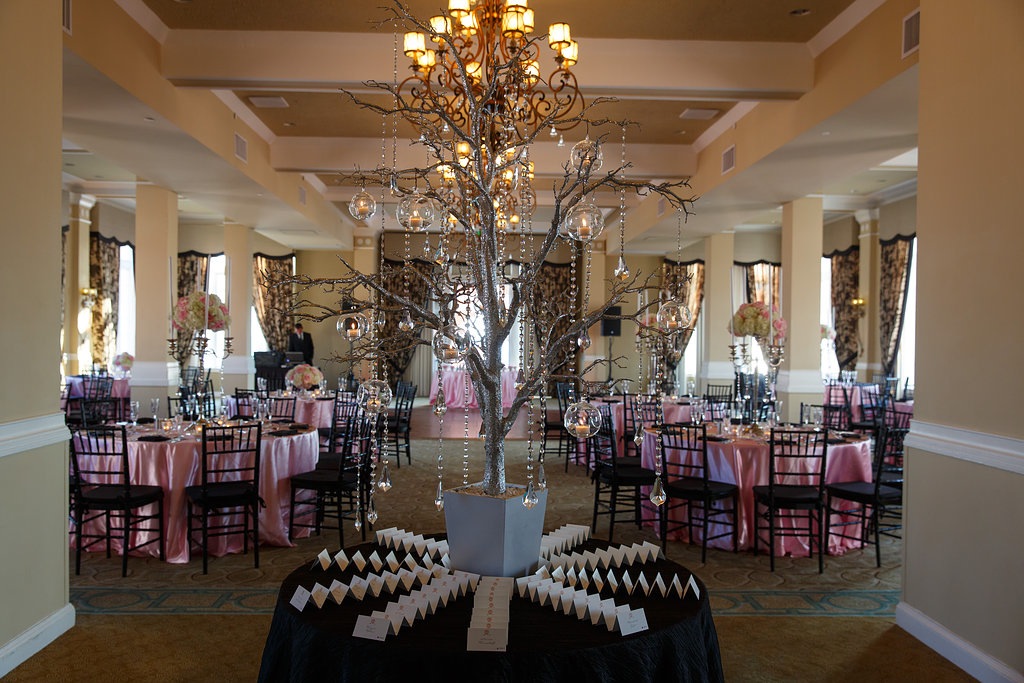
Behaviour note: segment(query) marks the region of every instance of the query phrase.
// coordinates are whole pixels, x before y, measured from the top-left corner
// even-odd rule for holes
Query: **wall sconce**
[[[850,299],[849,304],[852,309],[858,317],[863,317],[866,312],[866,302],[864,298],[858,296]]]
[[[95,304],[98,293],[95,288],[80,288],[81,302],[81,308],[92,308]]]

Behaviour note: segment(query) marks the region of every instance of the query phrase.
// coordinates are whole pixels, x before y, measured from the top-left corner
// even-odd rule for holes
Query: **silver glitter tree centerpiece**
[[[388,192],[398,199],[397,220],[405,235],[405,256],[400,267],[383,264],[376,275],[358,272],[342,259],[344,274],[334,279],[299,276],[280,282],[299,291],[292,313],[317,321],[362,313],[371,323],[366,334],[352,333],[353,351],[346,361],[372,360],[372,381],[387,381],[385,357],[428,344],[438,364],[458,362],[467,374],[479,406],[485,455],[480,493],[501,498],[507,491],[504,440],[523,408],[542,411],[553,381],[576,381],[592,367],[615,361],[601,358],[582,368],[578,357],[590,344],[588,332],[612,308],[650,286],[652,275],[630,274],[624,265],[617,271],[606,300],[590,300],[591,246],[604,229],[604,212],[593,203],[598,190],[661,196],[685,216],[692,202],[686,181],[654,182],[626,177],[627,163],[605,170],[601,139],[589,135],[604,126],[623,131],[630,123],[592,118],[602,99],[586,104],[571,69],[580,55],[566,24],[553,24],[546,36],[534,35],[533,10],[513,0],[479,0],[473,4],[452,0],[447,13],[424,21],[412,16],[403,4],[395,2],[390,20],[404,31],[403,52],[411,61],[412,76],[398,78],[398,37],[395,41],[395,79],[391,83],[369,82],[390,104],[346,92],[355,103],[383,117],[381,167],[356,175],[360,185],[378,184],[382,204]],[[531,145],[582,125],[588,134],[570,149],[557,173],[543,180],[550,192],[550,222],[533,222],[537,201]],[[517,330],[521,361],[511,404],[502,408],[502,345]],[[424,148],[424,166],[401,168],[397,164],[397,120],[410,122],[419,134],[412,144]],[[570,287],[554,288],[544,278],[544,264],[563,243],[574,256]],[[371,194],[363,188],[348,207],[356,219],[370,220],[378,210]],[[315,304],[302,292],[315,288],[337,293],[339,309]],[[541,61],[545,41],[554,56],[553,71],[545,78]],[[532,459],[522,502],[528,509],[535,484]],[[412,258],[409,237],[425,242],[423,259]],[[648,309],[613,316],[636,322]],[[388,126],[394,147],[388,164]]]

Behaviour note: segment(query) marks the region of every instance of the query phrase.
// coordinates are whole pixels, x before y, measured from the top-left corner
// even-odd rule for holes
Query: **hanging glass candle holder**
[[[396,210],[396,217],[400,225],[409,230],[416,231],[424,231],[434,223],[436,205],[432,199],[415,191],[406,196],[400,201]]]
[[[604,228],[604,216],[598,207],[585,200],[580,202],[567,213],[562,225],[562,234],[567,237],[584,243],[593,241],[601,234]]]
[[[588,135],[585,139],[575,144],[571,150],[570,155],[570,162],[573,168],[580,172],[596,172],[603,166],[603,154],[599,142],[590,140]]]
[[[373,197],[362,188],[357,194],[353,196],[348,205],[349,211],[353,218],[363,221],[369,220],[374,216],[376,209],[376,203]]]
[[[415,324],[413,320],[409,309],[404,309],[402,316],[398,324],[399,329],[403,332],[411,332],[415,328]]]
[[[342,337],[351,342],[355,342],[362,338],[369,330],[371,325],[369,320],[363,312],[349,312],[342,315],[337,324],[337,331]]]
[[[379,380],[370,380],[361,384],[357,392],[356,400],[358,405],[368,414],[373,415],[378,415],[386,412],[392,399],[392,391],[386,382]]]
[[[661,304],[657,314],[657,322],[659,327],[665,332],[672,333],[683,329],[689,326],[691,319],[691,315],[689,309],[685,306],[674,300],[669,300]]]
[[[455,363],[463,360],[468,349],[467,336],[464,332],[452,327],[448,327],[436,332],[432,343],[432,347],[435,358],[444,363]]]
[[[581,439],[587,438],[597,433],[601,426],[602,420],[599,408],[586,401],[581,401],[569,405],[565,412],[564,425],[569,434]]]

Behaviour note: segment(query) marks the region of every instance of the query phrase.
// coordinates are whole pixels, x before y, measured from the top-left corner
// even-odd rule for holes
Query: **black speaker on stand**
[[[608,308],[601,321],[601,335],[607,338],[608,348],[606,359],[608,363],[608,374],[607,381],[610,385],[612,381],[612,349],[613,339],[621,335],[621,320],[617,317],[608,317],[621,315],[621,306],[613,306]]]

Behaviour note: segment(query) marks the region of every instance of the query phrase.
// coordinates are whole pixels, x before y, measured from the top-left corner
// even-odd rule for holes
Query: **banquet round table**
[[[306,563],[292,572],[282,584],[263,654],[259,681],[413,681],[418,682],[488,681],[724,681],[718,641],[705,586],[696,578],[701,598],[689,594],[686,598],[615,594],[615,603],[644,608],[650,629],[627,637],[513,595],[509,607],[509,634],[506,652],[467,651],[467,634],[473,606],[472,594],[450,601],[446,607],[381,642],[352,636],[357,617],[384,608],[393,597],[367,595],[361,603],[347,597],[340,605],[329,601],[320,610],[310,603],[301,613],[288,604],[297,586],[330,585],[334,578],[347,583],[355,574],[366,575],[373,568],[358,572],[351,566],[343,572],[333,565],[325,572]],[[677,572],[684,583],[691,573],[674,562],[663,559],[643,565],[671,575]],[[365,556],[376,549],[382,556],[389,552],[371,542],[345,550],[351,556],[357,549]],[[581,550],[609,547],[604,541],[584,541]],[[605,586],[602,597],[612,597],[609,586]],[[402,561],[404,552],[394,551]]]
[[[304,423],[316,428],[328,429],[332,426],[334,398],[333,396],[315,396],[303,397],[299,396],[296,401],[295,416],[295,422]],[[228,414],[232,416],[237,415],[237,400],[232,396],[225,396],[223,400],[227,408]],[[270,399],[280,397],[272,392]]]
[[[157,441],[138,441],[139,437],[153,437],[157,431],[140,429],[128,438],[129,461],[132,483],[142,485],[158,485],[164,489],[165,541],[166,561],[172,563],[189,563],[188,518],[188,501],[184,491],[187,486],[200,483],[201,471],[202,444],[199,438],[189,435],[179,440]],[[265,425],[261,445],[259,493],[267,505],[260,510],[260,541],[269,545],[291,546],[288,536],[290,481],[292,475],[314,469],[319,455],[318,435],[316,429],[305,429],[294,435],[274,437],[273,432],[289,425]],[[209,538],[210,554],[216,556],[241,552],[244,546],[240,535]],[[140,550],[157,558],[160,550],[156,543]],[[144,532],[133,543],[148,540],[150,532]],[[120,553],[120,541],[115,539],[111,545]],[[99,521],[90,524],[103,524]]]
[[[439,386],[444,388],[446,405],[450,408],[461,409],[479,407],[474,388],[463,365],[442,365],[440,375],[436,372],[432,375],[429,396],[429,401],[432,405],[435,401]],[[515,382],[518,368],[512,367],[504,367],[501,372],[501,397],[503,409],[511,406],[516,396]]]
[[[738,485],[739,491],[739,509],[737,513],[738,545],[741,550],[753,548],[755,515],[754,486],[769,484],[769,445],[765,440],[750,438],[727,438],[709,435],[708,444],[709,479]],[[825,482],[872,481],[871,454],[871,440],[858,438],[827,444]],[[807,539],[798,536],[776,537],[776,555],[808,556],[811,552]],[[659,452],[659,433],[650,428],[645,433],[641,454],[643,466],[654,469]],[[839,555],[852,548],[860,548],[863,542],[850,538],[839,538],[830,534],[827,548],[830,554]],[[732,534],[709,541],[708,546],[732,550]],[[656,528],[656,513],[650,505],[643,505],[645,524]],[[709,537],[717,536],[727,529],[712,522],[709,527]],[[669,535],[674,540],[687,540],[686,529]],[[685,508],[677,508],[674,512],[682,520],[686,514]],[[848,527],[844,533],[854,536],[853,527]]]

